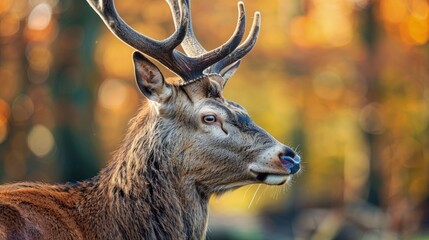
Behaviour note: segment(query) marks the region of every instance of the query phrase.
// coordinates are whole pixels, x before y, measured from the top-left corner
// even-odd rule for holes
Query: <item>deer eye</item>
[[[211,114],[207,115],[206,115],[202,117],[202,120],[205,122],[203,123],[211,124],[215,123],[217,120],[215,115]]]

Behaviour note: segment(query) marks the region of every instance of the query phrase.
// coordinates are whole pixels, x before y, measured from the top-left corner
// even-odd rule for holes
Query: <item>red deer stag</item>
[[[133,55],[137,85],[147,99],[135,118],[131,121],[129,130],[122,145],[110,163],[98,176],[86,181],[61,185],[51,185],[35,183],[20,183],[0,186],[0,239],[205,239],[208,215],[207,209],[210,196],[253,183],[264,183],[270,185],[281,185],[300,169],[300,157],[288,147],[280,143],[253,122],[243,107],[222,97],[222,91],[226,82],[238,67],[241,58],[254,47],[260,27],[260,14],[256,12],[249,36],[240,46],[245,31],[245,15],[243,2],[238,3],[239,16],[236,29],[232,36],[226,43],[211,51],[206,51],[196,39],[192,29],[189,0],[167,0],[174,18],[175,32],[163,41],[154,40],[135,31],[118,16],[113,0],[87,0],[114,34],[137,51]],[[166,82],[159,69],[145,57],[142,53],[154,58],[180,77]],[[186,54],[175,49],[180,43]]]

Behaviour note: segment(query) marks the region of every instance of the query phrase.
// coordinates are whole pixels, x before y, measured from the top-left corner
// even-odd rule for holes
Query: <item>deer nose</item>
[[[300,163],[301,159],[299,155],[294,152],[293,150],[288,147],[285,147],[283,151],[283,152],[280,153],[279,156],[281,162],[284,167],[290,170],[290,174],[294,174],[298,172],[300,169]]]

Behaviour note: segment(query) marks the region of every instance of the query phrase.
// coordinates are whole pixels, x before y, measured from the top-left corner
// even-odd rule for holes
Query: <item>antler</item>
[[[86,0],[99,15],[109,29],[121,40],[132,47],[152,57],[177,74],[187,83],[211,73],[215,73],[219,74],[224,68],[233,63],[237,62],[233,67],[237,67],[240,59],[252,49],[255,43],[259,31],[260,19],[260,14],[256,13],[251,32],[246,40],[242,45],[238,46],[244,36],[245,23],[244,3],[239,2],[239,17],[236,29],[233,35],[226,43],[215,49],[207,52],[196,39],[193,32],[189,4],[189,0],[167,0],[173,14],[176,30],[171,36],[161,41],[155,40],[139,33],[128,25],[123,20],[118,14],[114,5],[114,0]],[[181,43],[186,55],[175,49]]]
[[[228,72],[232,69],[236,70],[238,68],[241,58],[251,51],[255,44],[260,30],[260,13],[255,11],[254,20],[249,35],[243,44],[242,44],[237,48],[243,37],[245,29],[245,17],[246,19],[244,4],[242,1],[238,2],[238,15],[239,15],[236,28],[231,38],[223,45],[209,52],[202,46],[196,38],[193,31],[190,4],[190,0],[183,0],[187,9],[189,16],[189,21],[187,25],[187,30],[186,35],[181,45],[185,52],[189,56],[203,56],[204,54],[208,55],[211,53],[215,53],[224,56],[221,60],[210,67],[206,72],[209,73],[214,73],[221,74],[224,72]],[[180,8],[177,1],[171,0],[166,0],[168,3],[172,12],[176,29],[180,28]],[[222,72],[222,70],[233,63],[231,67]],[[225,56],[224,52],[229,52]]]

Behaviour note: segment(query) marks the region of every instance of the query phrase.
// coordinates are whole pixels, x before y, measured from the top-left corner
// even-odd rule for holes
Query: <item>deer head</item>
[[[219,193],[252,183],[264,183],[272,185],[284,184],[290,176],[298,172],[300,168],[300,157],[288,147],[279,142],[252,121],[245,109],[238,104],[227,100],[221,95],[227,81],[238,68],[240,61],[255,45],[260,26],[260,14],[256,12],[251,30],[246,40],[240,46],[245,30],[245,12],[243,2],[238,3],[238,20],[236,30],[227,42],[214,50],[206,51],[196,39],[193,33],[189,0],[167,0],[172,13],[175,25],[175,32],[169,37],[161,41],[154,40],[135,31],[120,18],[114,6],[113,0],[87,0],[100,16],[111,31],[124,42],[137,50],[133,55],[137,85],[148,101],[144,103],[156,112],[156,123],[161,132],[157,135],[163,143],[162,150],[170,156],[163,161],[169,161],[181,177],[203,188],[206,193]],[[158,68],[142,54],[152,57],[178,75],[178,79],[166,81]],[[180,43],[186,54],[175,49]]]

